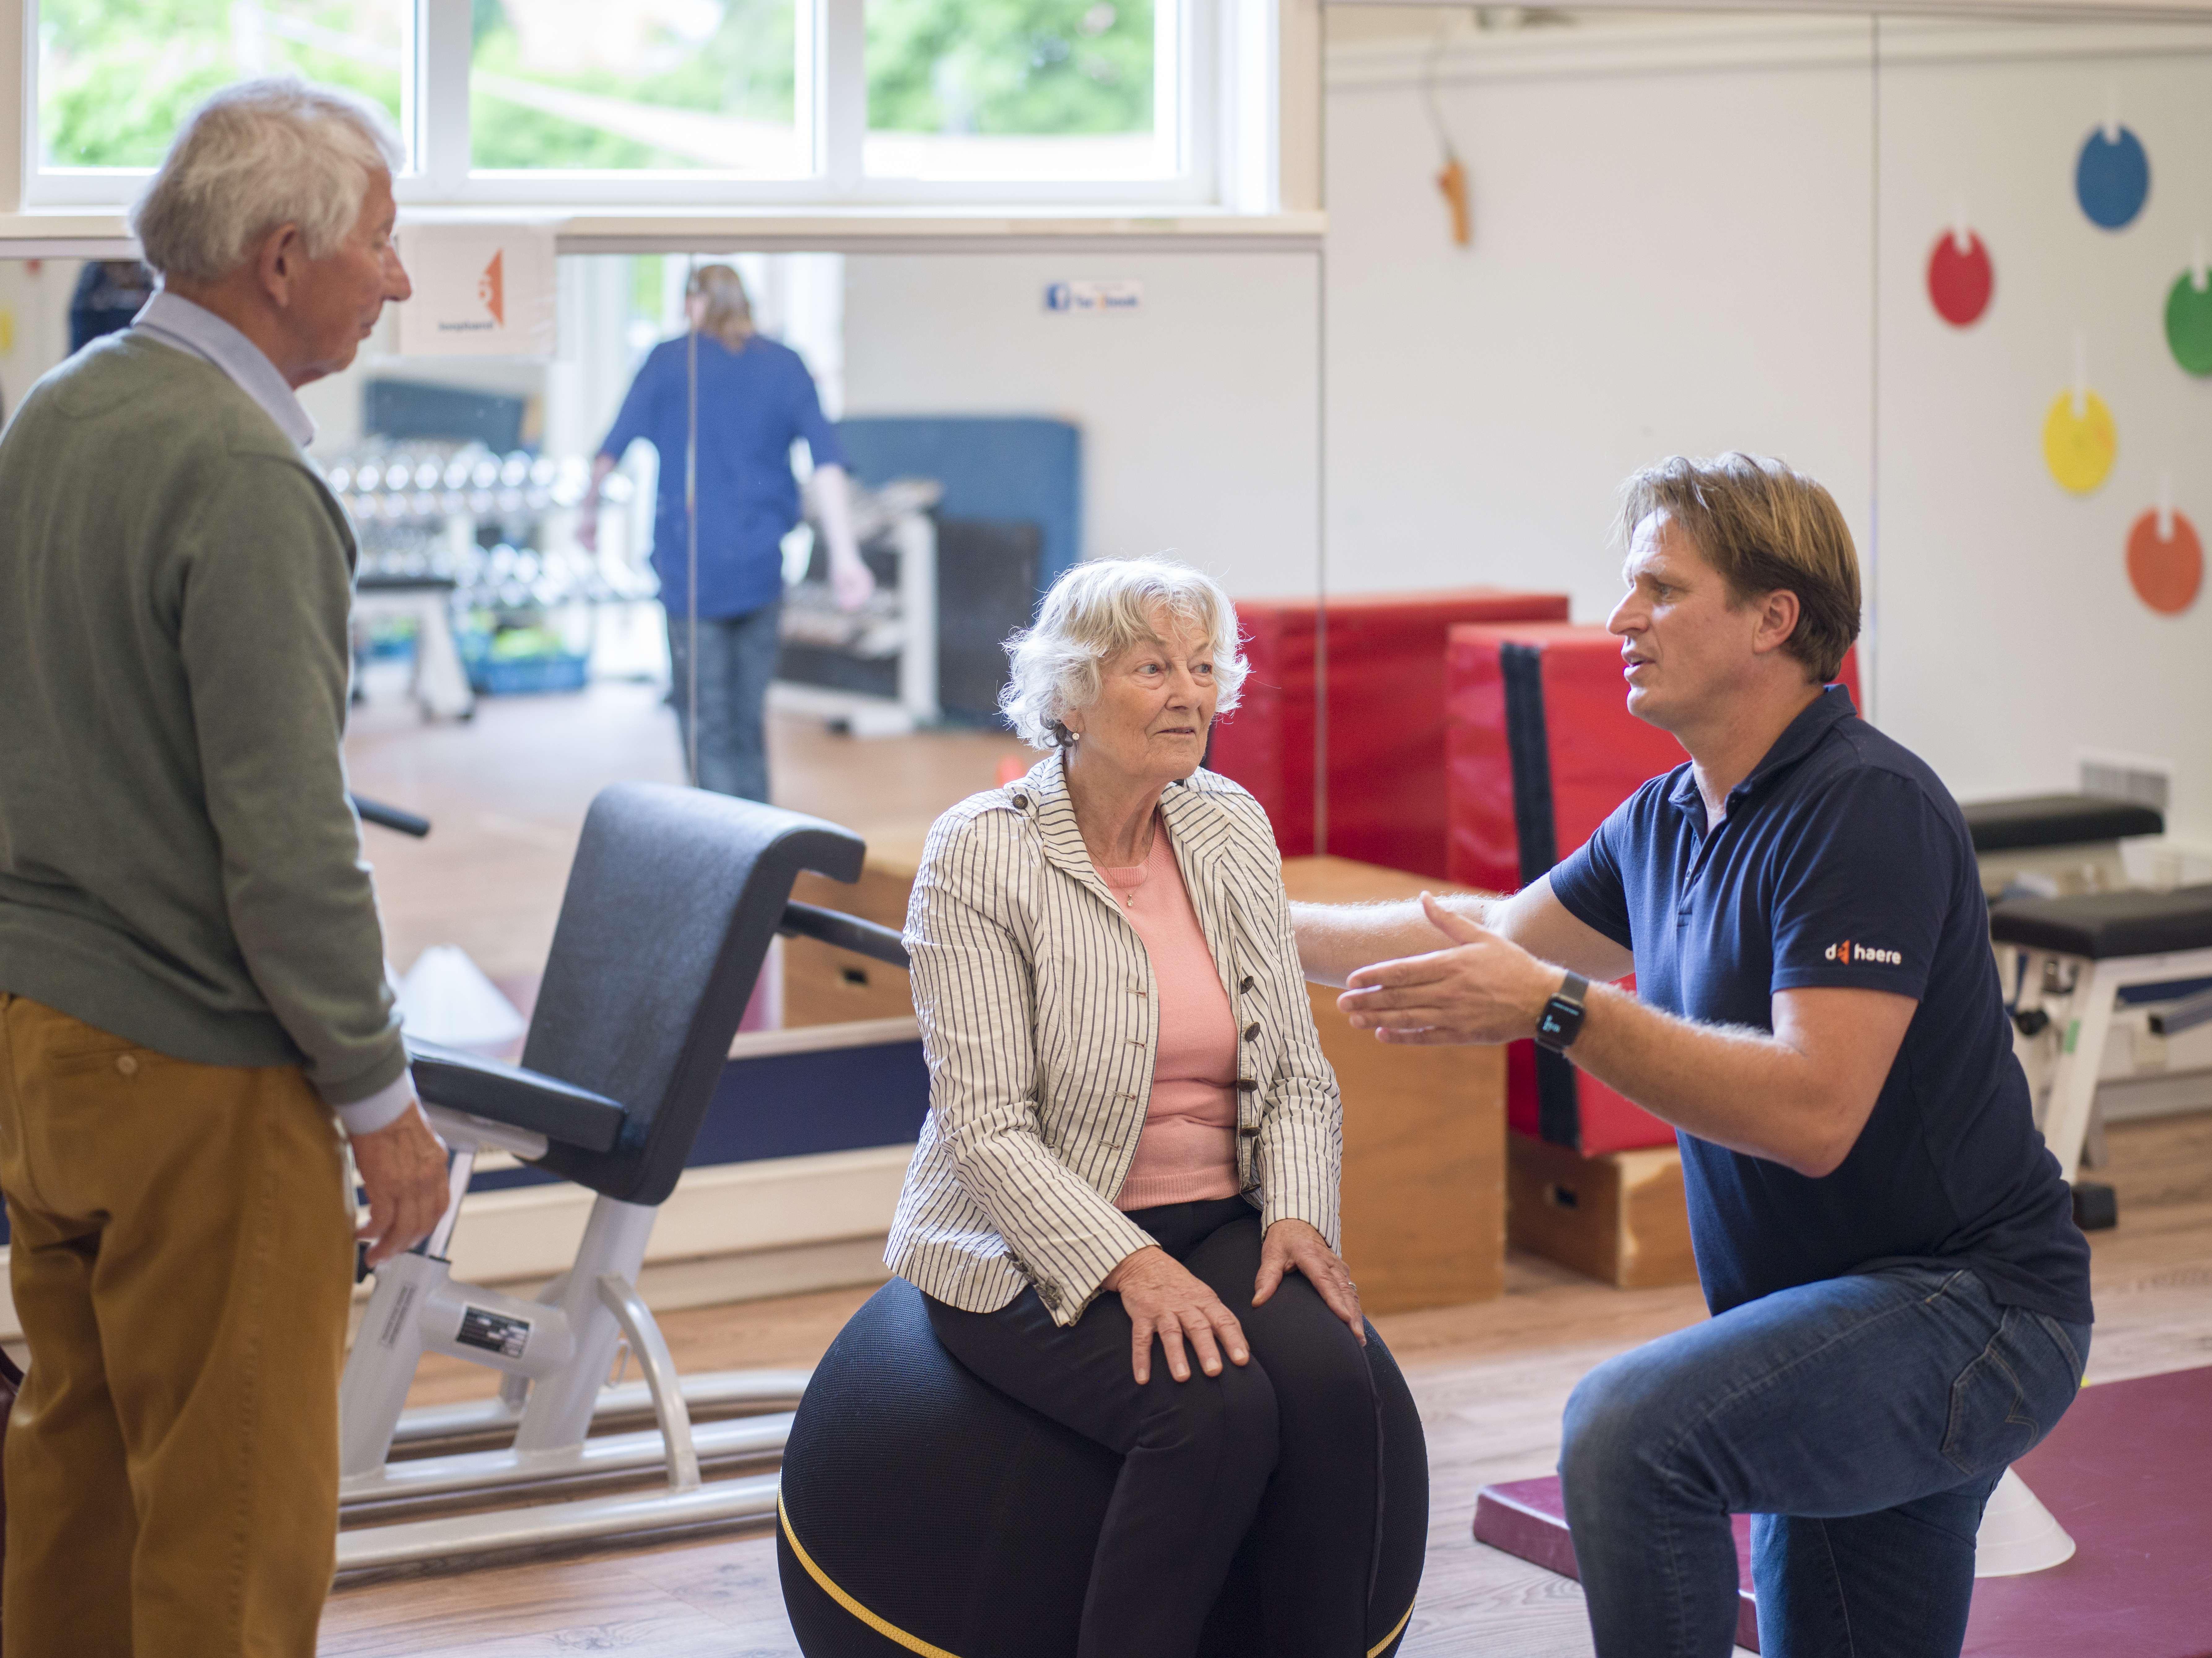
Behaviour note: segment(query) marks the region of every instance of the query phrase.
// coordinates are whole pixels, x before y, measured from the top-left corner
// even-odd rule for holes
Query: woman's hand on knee
[[[1206,1376],[1221,1375],[1223,1350],[1240,1367],[1249,1362],[1248,1345],[1237,1319],[1205,1283],[1157,1246],[1150,1246],[1126,1257],[1105,1279],[1103,1288],[1119,1294],[1132,1324],[1133,1374],[1140,1387],[1150,1382],[1152,1344],[1156,1335],[1165,1352],[1170,1372],[1176,1382],[1188,1381],[1191,1372],[1183,1348],[1187,1338]]]
[[[1288,1217],[1276,1220],[1266,1233],[1252,1300],[1255,1307],[1271,1298],[1287,1271],[1297,1271],[1311,1283],[1330,1310],[1345,1321],[1363,1346],[1366,1341],[1363,1314],[1356,1286],[1345,1264],[1310,1223]]]

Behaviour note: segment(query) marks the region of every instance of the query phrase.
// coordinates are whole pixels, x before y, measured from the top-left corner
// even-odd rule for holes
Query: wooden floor
[[[434,818],[428,842],[370,831],[392,959],[404,969],[428,944],[459,943],[494,976],[530,976],[540,968],[584,808],[600,786],[620,778],[677,780],[674,725],[652,687],[605,684],[574,696],[487,701],[468,726],[425,727],[396,700],[360,709],[346,748],[356,788]],[[1434,1503],[1426,1576],[1405,1653],[1488,1658],[1563,1658],[1590,1650],[1578,1590],[1571,1583],[1473,1542],[1468,1527],[1480,1485],[1548,1472],[1557,1455],[1560,1406],[1577,1378],[1602,1358],[1703,1316],[1693,1289],[1618,1292],[1531,1259],[1514,1258],[1500,1301],[1378,1320],[1419,1400],[1431,1453]],[[647,1651],[669,1658],[790,1658],[797,1650],[781,1610],[771,1540],[759,1532],[341,1588],[325,1616],[321,1653],[403,1658],[547,1658],[583,1651]],[[2212,1363],[2212,1115],[2115,1127],[2108,1176],[2121,1193],[2123,1225],[2094,1239],[2098,1324],[2089,1373],[2100,1382]],[[778,800],[877,835],[910,835],[950,803],[991,783],[1000,756],[1027,752],[1006,738],[968,732],[860,742],[798,721],[776,721],[770,739]],[[668,1314],[663,1325],[686,1370],[812,1363],[867,1291],[854,1290]],[[416,1403],[488,1393],[489,1373],[436,1360],[419,1377]]]
[[[1514,1259],[1502,1301],[1378,1320],[1419,1400],[1430,1448],[1434,1500],[1426,1576],[1405,1653],[1422,1658],[1562,1658],[1590,1651],[1577,1587],[1472,1541],[1474,1494],[1483,1484],[1548,1473],[1557,1455],[1559,1412],[1575,1381],[1595,1362],[1703,1315],[1692,1289],[1619,1292],[1530,1259]],[[790,1658],[798,1652],[782,1614],[771,1540],[757,1533],[339,1589],[326,1612],[320,1652],[368,1658],[547,1658],[583,1651],[647,1651],[670,1658]],[[2109,1176],[2120,1193],[2123,1225],[2093,1239],[2098,1321],[2089,1374],[2098,1382],[2212,1363],[2212,1115],[2115,1126]],[[665,1322],[680,1363],[690,1370],[811,1363],[865,1290],[671,1314]],[[421,1398],[456,1396],[463,1378],[441,1371],[427,1375]]]

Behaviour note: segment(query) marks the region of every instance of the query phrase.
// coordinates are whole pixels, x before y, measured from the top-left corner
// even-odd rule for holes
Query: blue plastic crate
[[[570,691],[583,688],[588,678],[588,658],[584,655],[563,655],[501,660],[483,658],[466,661],[471,686],[480,695],[500,695]]]

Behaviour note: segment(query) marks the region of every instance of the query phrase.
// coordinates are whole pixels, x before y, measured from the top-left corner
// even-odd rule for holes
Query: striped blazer
[[[932,1297],[968,1311],[997,1311],[1031,1284],[1058,1324],[1073,1324],[1121,1259],[1153,1241],[1115,1206],[1146,1119],[1158,1037],[1158,991],[1146,949],[1086,853],[1056,752],[1014,784],[969,798],[933,824],[914,886],[904,935],[931,1084],[931,1104],[895,1215],[885,1263]],[[1161,805],[1175,854],[1239,1030],[1238,1177],[1267,1224],[1285,1216],[1305,1219],[1337,1246],[1341,1100],[1312,1020],[1270,826],[1261,805],[1238,785],[1202,769],[1164,791]]]

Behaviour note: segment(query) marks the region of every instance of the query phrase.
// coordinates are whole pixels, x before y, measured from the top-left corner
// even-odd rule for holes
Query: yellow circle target
[[[2046,463],[2056,482],[2070,492],[2086,495],[2097,489],[2110,474],[2117,454],[2117,429],[2108,405],[2093,391],[2081,393],[2081,406],[2077,413],[2075,392],[2063,392],[2051,405],[2044,428],[2043,446]]]

